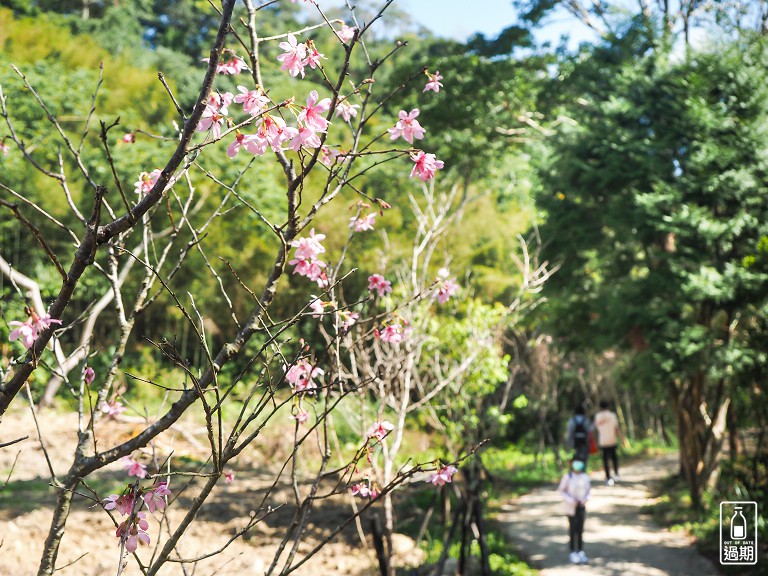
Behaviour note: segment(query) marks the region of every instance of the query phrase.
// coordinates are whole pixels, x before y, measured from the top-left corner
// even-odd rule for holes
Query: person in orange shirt
[[[617,447],[620,436],[620,432],[617,415],[609,409],[609,402],[603,399],[600,403],[600,411],[595,414],[594,419],[594,425],[598,435],[598,444],[602,452],[604,469],[606,476],[606,484],[613,485],[619,478]],[[610,475],[610,463],[613,463],[614,476]]]

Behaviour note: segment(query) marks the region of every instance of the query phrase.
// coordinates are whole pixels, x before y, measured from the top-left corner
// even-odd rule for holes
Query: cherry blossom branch
[[[180,166],[186,155],[188,147],[207,102],[211,89],[218,59],[224,44],[235,1],[231,0],[222,0],[223,15],[204,80],[202,84],[199,98],[191,115],[187,121],[178,145],[150,192],[127,214],[102,227],[98,227],[101,200],[105,192],[103,188],[96,186],[96,204],[93,215],[88,222],[85,234],[61,289],[57,297],[48,312],[53,319],[59,319],[71,299],[80,278],[85,270],[94,259],[97,248],[119,234],[133,227],[149,209],[158,203],[175,170]],[[13,399],[37,365],[39,357],[53,331],[49,329],[41,333],[22,364],[8,383],[0,385],[0,415],[4,414]]]

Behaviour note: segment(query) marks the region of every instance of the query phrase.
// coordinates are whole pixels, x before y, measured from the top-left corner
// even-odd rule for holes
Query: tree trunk
[[[704,394],[706,379],[703,373],[699,372],[678,387],[674,386],[673,400],[678,420],[678,434],[680,450],[680,464],[681,472],[688,486],[692,507],[697,511],[701,509],[702,495],[705,489],[717,480],[725,429],[725,420],[731,400],[727,397],[721,399],[718,406],[712,406],[715,415],[710,418]]]

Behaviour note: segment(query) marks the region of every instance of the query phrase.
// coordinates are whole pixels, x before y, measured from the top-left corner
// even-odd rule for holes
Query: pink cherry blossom
[[[396,427],[388,421],[384,420],[385,421],[379,421],[373,424],[368,430],[365,435],[365,441],[372,438],[378,441],[383,440],[388,434],[392,430]]]
[[[9,321],[8,325],[17,327],[11,331],[9,335],[9,341],[20,340],[25,347],[29,349],[34,345],[34,341],[40,336],[40,334],[49,328],[54,324],[61,324],[61,320],[52,318],[47,313],[42,316],[38,316],[34,310],[28,309],[28,313],[32,316],[24,322],[14,321]]]
[[[240,133],[238,129],[236,132],[235,139],[227,148],[227,154],[230,158],[234,158],[242,147],[243,148],[253,154],[258,156],[263,155],[266,150],[267,145],[267,141],[256,135],[248,135]]]
[[[337,161],[337,160],[341,155],[341,162],[345,161],[347,158],[344,153],[326,146],[321,147],[320,161],[327,167],[332,167]]]
[[[146,466],[140,463],[129,456],[125,456],[120,459],[120,461],[127,472],[129,476],[135,476],[139,478],[146,478],[147,476]]]
[[[343,310],[339,312],[339,316],[342,322],[341,329],[345,331],[352,327],[359,319],[359,313]]]
[[[286,379],[296,392],[303,392],[310,393],[318,387],[314,379],[324,376],[324,371],[320,368],[311,364],[308,359],[303,358],[288,368],[286,372]]]
[[[225,473],[225,483],[230,484],[234,482],[235,476],[235,472],[230,470]]]
[[[126,133],[122,138],[122,142],[128,144],[135,143],[135,134],[132,132],[128,133]]]
[[[403,341],[405,333],[404,328],[397,323],[387,325],[384,329],[380,331],[380,340],[393,344],[397,344]]]
[[[285,51],[276,58],[283,63],[281,69],[289,72],[290,76],[295,77],[301,74],[302,78],[305,76],[304,69],[306,64],[307,50],[305,43],[299,43],[293,34],[287,35],[287,42],[281,42],[278,47]]]
[[[10,150],[10,146],[5,143],[4,141],[0,141],[0,153],[1,151],[4,156],[6,156]]]
[[[303,237],[292,241],[291,246],[296,249],[295,257],[302,260],[313,260],[317,259],[319,255],[326,252],[326,250],[321,243],[327,236],[323,234],[316,234],[314,229],[310,229],[309,237]]]
[[[135,184],[135,193],[142,195],[148,195],[161,175],[161,169],[156,169],[149,173],[145,172],[140,172],[139,179]]]
[[[416,153],[410,155],[415,164],[410,174],[411,179],[415,174],[423,181],[427,181],[433,178],[437,170],[444,167],[443,161],[437,160],[435,154],[427,154],[420,150]]]
[[[308,411],[304,409],[299,409],[296,413],[291,416],[294,419],[300,424],[302,424],[308,421],[310,415]]]
[[[33,311],[31,311],[32,326],[35,333],[36,337],[40,335],[44,331],[49,328],[53,324],[61,324],[61,320],[57,319],[53,319],[47,312],[44,316],[39,316]]]
[[[34,344],[36,338],[36,334],[32,324],[32,319],[30,318],[24,322],[14,321],[9,321],[9,326],[15,326],[17,327],[10,332],[9,339],[11,341],[19,340],[23,344],[26,349],[30,349]]]
[[[440,469],[439,471],[430,478],[429,482],[436,486],[443,486],[447,483],[451,483],[453,474],[457,473],[457,469],[454,465],[450,465]]]
[[[266,109],[270,101],[260,90],[249,91],[245,86],[238,86],[239,94],[234,96],[233,102],[241,104],[243,107],[243,111],[253,116],[257,116]]]
[[[289,265],[294,265],[295,267],[293,273],[302,276],[304,276],[317,283],[321,287],[326,287],[328,284],[328,280],[323,268],[326,268],[326,263],[320,260],[311,260],[293,259],[289,261]]]
[[[335,112],[335,116],[341,116],[345,122],[350,123],[352,118],[357,116],[359,105],[355,104],[350,104],[345,100],[338,102]]]
[[[306,100],[307,104],[297,116],[297,121],[316,131],[323,131],[327,130],[328,122],[322,114],[329,110],[331,103],[330,97],[318,101],[319,97],[316,90],[312,90]]]
[[[354,36],[357,27],[351,27],[345,24],[336,32],[337,37],[344,43],[350,42]]]
[[[362,232],[366,231],[373,230],[375,225],[376,213],[372,213],[366,216],[358,216],[350,218],[349,227],[354,229],[355,232]]]
[[[86,384],[90,385],[93,381],[95,378],[95,372],[93,368],[92,367],[88,367],[84,370],[83,374],[83,378],[86,383]]]
[[[263,117],[263,121],[259,128],[257,135],[267,141],[274,151],[278,151],[282,149],[282,144],[291,138],[289,134],[285,121],[279,116],[274,117],[268,114]]]
[[[167,506],[166,497],[172,495],[171,491],[167,487],[167,482],[156,482],[148,492],[143,495],[143,499],[151,514],[158,510],[162,510]]]
[[[134,499],[132,492],[127,494],[117,495],[113,494],[102,500],[101,502],[105,510],[117,510],[122,515],[128,515],[133,511]]]
[[[457,292],[459,285],[455,282],[455,278],[449,278],[450,273],[446,268],[442,268],[438,270],[435,290],[432,295],[432,298],[437,300],[441,305],[445,303]]]
[[[313,317],[316,318],[320,317],[324,312],[325,306],[329,304],[313,296],[314,299],[311,301],[309,307],[314,312]]]
[[[324,55],[317,50],[313,42],[308,40],[307,56],[304,64],[309,66],[313,69],[322,67],[321,62],[322,59],[327,59]]]
[[[425,130],[416,119],[420,112],[418,108],[414,108],[409,114],[402,110],[398,113],[399,119],[393,128],[387,129],[390,134],[390,139],[394,140],[401,136],[412,145],[414,138],[422,139],[425,133]]]
[[[437,94],[442,86],[443,86],[440,82],[443,78],[437,69],[434,74],[430,74],[427,70],[426,75],[428,76],[429,80],[422,91],[425,92],[432,90]]]
[[[130,518],[121,523],[116,530],[116,535],[119,539],[119,542],[124,542],[126,550],[130,553],[135,552],[139,543],[146,545],[150,545],[150,538],[147,532],[149,525],[146,519],[146,514],[143,512],[137,512],[135,518],[129,523]]]
[[[121,414],[126,410],[122,403],[115,399],[108,402],[106,401],[101,404],[99,408],[106,416],[113,418]]]
[[[218,74],[231,75],[236,75],[248,68],[244,60],[242,60],[232,49],[224,49],[217,65],[216,71]],[[209,62],[211,58],[203,58],[202,61]]]
[[[222,93],[216,92],[212,92],[209,97],[207,106],[213,110],[217,111],[224,116],[228,115],[228,107],[233,101],[235,97],[232,93],[228,92]]]
[[[358,496],[365,498],[367,497],[373,500],[377,498],[380,493],[378,489],[372,484],[374,483],[369,484],[365,482],[360,482],[352,486],[351,491],[353,495]]]
[[[303,147],[313,149],[320,147],[322,142],[319,135],[311,127],[300,125],[298,129],[289,128],[289,129],[293,135],[290,144],[291,149],[297,152]]]
[[[218,108],[208,105],[207,105],[196,128],[197,131],[205,132],[210,130],[214,139],[218,139],[221,135],[221,128],[226,122],[226,116],[220,112]]]
[[[370,490],[367,484],[361,482],[352,486],[351,490],[352,494],[356,496],[360,496],[364,498],[370,496]]]
[[[374,274],[368,277],[368,289],[371,291],[377,291],[379,297],[382,297],[386,294],[392,292],[391,282],[387,280],[381,275],[377,274]]]

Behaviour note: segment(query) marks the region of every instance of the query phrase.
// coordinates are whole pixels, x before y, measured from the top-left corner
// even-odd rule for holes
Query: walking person
[[[583,535],[586,512],[586,503],[589,498],[591,485],[589,477],[585,471],[585,463],[581,460],[575,458],[571,460],[570,469],[562,478],[558,487],[558,491],[563,499],[563,510],[568,517],[569,533],[569,561],[574,564],[588,564],[588,559],[583,550]]]
[[[609,402],[603,399],[600,403],[600,411],[595,414],[594,419],[594,423],[598,436],[598,444],[602,452],[604,470],[606,477],[606,483],[611,486],[620,479],[619,474],[617,448],[620,437],[620,432],[617,415],[609,409]],[[610,474],[610,464],[613,464],[614,475]]]
[[[586,465],[589,454],[589,437],[593,430],[592,424],[589,418],[585,414],[584,405],[580,404],[574,408],[574,415],[568,422],[566,443],[568,448],[574,451],[574,458],[581,461]]]

